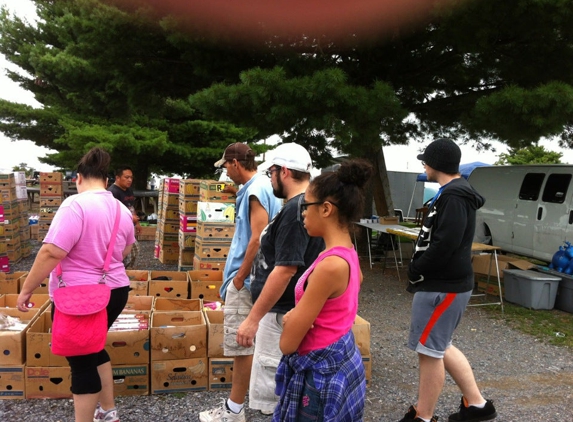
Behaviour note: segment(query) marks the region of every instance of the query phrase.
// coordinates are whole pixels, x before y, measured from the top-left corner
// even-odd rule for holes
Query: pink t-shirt
[[[111,192],[103,191],[89,191],[74,195],[65,199],[55,215],[43,243],[51,243],[69,253],[60,263],[62,268],[62,277],[68,286],[91,284],[98,283],[103,273],[103,267],[115,220],[117,203],[120,205],[121,214],[119,227],[107,277],[105,282],[113,289],[130,285],[123,263],[122,253],[126,246],[135,243],[134,227],[131,212],[114,198]],[[50,275],[49,292],[51,298],[58,283],[55,268]]]
[[[343,294],[336,298],[328,299],[314,322],[314,327],[309,330],[303,339],[298,349],[299,355],[304,355],[314,350],[323,349],[337,341],[351,329],[357,313],[360,284],[360,268],[358,256],[354,249],[338,246],[323,252],[299,279],[295,288],[295,303],[299,302],[304,292],[304,286],[307,279],[318,263],[327,257],[334,255],[342,258],[348,262],[350,269],[350,275],[347,288]]]

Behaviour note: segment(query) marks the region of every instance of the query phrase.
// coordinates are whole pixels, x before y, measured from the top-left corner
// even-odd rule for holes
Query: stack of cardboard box
[[[195,253],[195,243],[197,231],[197,207],[200,196],[200,184],[201,180],[197,179],[184,179],[180,180],[179,191],[179,220],[180,218],[178,241],[180,252],[178,264],[179,271],[187,271],[193,269],[193,260]]]
[[[40,172],[40,206],[39,223],[38,240],[43,241],[47,233],[55,215],[63,200],[63,175],[59,172],[50,172],[52,173]]]
[[[14,173],[8,174],[0,174],[0,183],[1,207],[0,214],[2,215],[3,223],[0,233],[2,240],[0,248],[0,270],[6,272],[10,272],[10,265],[18,262],[22,257],[22,253],[20,236],[21,216],[20,206],[18,202],[15,178]]]
[[[0,363],[0,395],[2,399],[22,399],[26,398],[27,369],[26,364],[27,353],[26,342],[27,333],[38,317],[50,305],[49,297],[45,294],[33,294],[30,299],[31,307],[28,312],[21,312],[17,307],[18,294],[0,295],[0,304],[1,314],[17,322],[10,326],[4,326],[0,331],[0,352],[2,356]],[[18,286],[16,277],[20,275],[14,274],[10,282]],[[30,380],[40,379],[31,374]]]
[[[30,228],[28,214],[29,207],[28,202],[25,172],[19,171],[14,173],[16,186],[16,194],[20,218],[20,232],[21,254],[22,258],[28,257],[31,253],[30,232]]]
[[[152,315],[150,332],[151,342],[151,390],[153,394],[161,393],[180,392],[206,391],[208,387],[207,332],[206,324],[202,309],[202,300],[190,299],[185,300],[165,298],[156,298]]]
[[[223,270],[226,262],[235,229],[235,210],[236,194],[224,192],[225,188],[230,185],[234,187],[232,183],[221,182],[212,180],[202,180],[200,184],[200,198],[197,209],[197,234],[195,242],[195,253],[193,264],[194,270]]]
[[[155,255],[163,264],[174,264],[178,262],[179,256],[178,234],[179,228],[179,179],[173,178],[164,178],[159,194],[160,199],[159,202]]]

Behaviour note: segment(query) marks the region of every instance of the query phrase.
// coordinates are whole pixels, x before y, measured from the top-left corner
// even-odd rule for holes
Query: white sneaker
[[[261,414],[266,415],[272,415],[274,414],[274,410],[260,410]]]
[[[93,422],[119,422],[119,419],[117,413],[117,409],[109,410],[111,411],[104,412],[100,405],[101,404],[98,404],[95,411],[94,416]]]
[[[217,408],[202,412],[198,415],[201,422],[246,422],[244,406],[240,413],[235,413],[229,410],[226,405],[226,400],[223,400],[222,405]]]

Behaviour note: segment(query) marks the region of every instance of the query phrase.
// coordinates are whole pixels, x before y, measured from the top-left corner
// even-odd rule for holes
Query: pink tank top
[[[299,346],[298,351],[300,355],[305,355],[314,350],[323,349],[337,341],[351,329],[357,313],[360,284],[360,268],[357,253],[353,248],[349,248],[337,246],[322,253],[299,279],[295,288],[295,303],[299,302],[304,292],[305,282],[318,263],[332,255],[341,257],[349,263],[350,275],[347,288],[343,294],[336,298],[328,299],[314,322],[314,327],[309,330]]]

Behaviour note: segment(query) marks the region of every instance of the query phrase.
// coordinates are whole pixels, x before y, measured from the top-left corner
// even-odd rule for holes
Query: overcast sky
[[[12,167],[23,162],[40,171],[50,171],[54,168],[38,162],[38,157],[43,156],[51,150],[40,147],[29,141],[20,141],[12,142],[0,133],[0,172],[6,172],[11,171]],[[408,146],[401,146],[385,147],[384,152],[386,160],[387,169],[391,171],[424,172],[421,164],[415,157],[425,145],[413,143]],[[31,94],[21,89],[6,76],[6,69],[19,70],[11,64],[0,53],[0,97],[11,101],[33,105],[38,105]],[[491,164],[497,160],[499,153],[507,151],[506,147],[501,144],[496,144],[497,152],[488,152],[478,153],[468,146],[461,146],[462,152],[462,163],[480,161]],[[22,17],[33,20],[35,16],[35,9],[33,3],[28,0],[0,0],[0,5],[4,5]],[[560,150],[555,143],[541,142],[547,149],[564,153],[562,161],[566,163],[573,163],[573,150]]]

